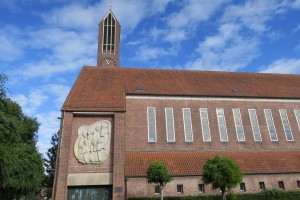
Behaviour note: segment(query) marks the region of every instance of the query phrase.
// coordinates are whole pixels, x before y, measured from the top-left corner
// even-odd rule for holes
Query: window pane
[[[260,130],[258,122],[256,113],[255,109],[250,109],[248,110],[251,124],[253,134],[255,142],[256,141],[262,141]]]
[[[189,108],[183,108],[183,116],[184,124],[185,140],[187,142],[192,142],[193,140],[193,135],[192,126],[190,110]]]
[[[103,53],[110,54],[116,53],[114,51],[115,40],[116,34],[116,25],[115,20],[111,13],[109,13],[109,15],[105,18],[103,26]]]
[[[153,107],[148,107],[147,111],[148,115],[148,142],[156,142],[156,117],[155,108]]]
[[[173,108],[165,108],[166,127],[167,137],[167,141],[170,142],[175,142],[175,132],[174,123]]]
[[[200,108],[200,115],[202,131],[203,141],[209,141],[207,142],[211,141],[210,129],[209,125],[208,112],[206,108]]]
[[[240,112],[240,109],[234,109],[232,110],[233,112],[234,119],[236,131],[238,141],[245,141],[245,137],[244,133],[242,120]]]
[[[296,118],[296,119],[298,126],[299,132],[300,130],[300,110],[298,109],[296,110],[294,110]]]
[[[216,109],[217,115],[218,124],[219,128],[219,132],[221,141],[228,141],[228,137],[227,132],[226,123],[223,109],[219,108]]]
[[[278,141],[277,135],[274,122],[273,120],[272,113],[270,109],[265,109],[264,112],[265,112],[265,116],[268,128],[271,141]]]
[[[178,193],[182,194],[183,192],[183,185],[177,185],[177,193]]]
[[[286,111],[287,110],[281,109],[279,110],[280,114],[282,123],[286,138],[287,141],[292,141],[294,140],[293,137],[289,122],[288,117]]]
[[[263,182],[259,182],[259,186],[261,190],[265,189],[265,183]]]
[[[283,189],[285,189],[284,184],[284,182],[282,181],[278,181],[279,189],[285,190]]]
[[[205,188],[204,184],[198,184],[198,187],[199,193],[205,193]]]

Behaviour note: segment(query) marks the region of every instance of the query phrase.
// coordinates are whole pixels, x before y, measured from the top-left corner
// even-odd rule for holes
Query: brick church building
[[[152,161],[164,161],[173,178],[164,191],[165,196],[205,195],[220,192],[213,191],[209,185],[204,185],[201,180],[202,168],[207,158],[211,158],[217,155],[233,158],[239,165],[244,174],[243,182],[233,190],[237,193],[246,192],[258,192],[263,189],[296,190],[300,188],[300,75],[200,71],[126,68],[119,66],[120,42],[120,25],[110,9],[99,25],[98,52],[97,66],[84,66],[81,71],[62,107],[61,127],[53,195],[54,200],[64,200],[107,199],[120,200],[136,196],[158,196],[159,190],[152,184],[148,184],[145,177],[147,168]]]

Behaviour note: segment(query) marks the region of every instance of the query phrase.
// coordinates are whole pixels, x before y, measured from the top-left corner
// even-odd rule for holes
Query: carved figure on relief
[[[103,120],[94,123],[90,125],[83,125],[78,128],[78,136],[75,142],[74,147],[74,153],[76,158],[82,163],[100,163],[108,158],[110,149],[111,129],[111,125],[109,121]]]

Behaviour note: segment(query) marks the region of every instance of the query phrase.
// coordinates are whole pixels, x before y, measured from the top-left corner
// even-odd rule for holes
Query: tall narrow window
[[[265,188],[265,182],[259,182],[259,184],[260,190],[264,190]]]
[[[281,109],[279,110],[280,114],[282,123],[286,138],[287,141],[292,141],[294,140],[293,137],[291,129],[288,118],[286,111],[287,110]]]
[[[198,184],[198,189],[199,193],[205,193],[205,185],[203,184]]]
[[[244,182],[240,183],[240,191],[241,191],[245,192],[246,190],[246,186]]]
[[[184,124],[185,140],[187,142],[192,142],[193,140],[193,135],[192,124],[191,117],[190,108],[185,108],[181,109],[183,110],[183,118]]]
[[[242,120],[240,112],[240,109],[232,109],[234,118],[236,132],[238,141],[245,141],[245,137],[244,132]]]
[[[267,124],[268,128],[271,141],[278,141],[275,125],[273,120],[272,113],[270,109],[265,109],[264,111]]]
[[[208,142],[212,141],[211,140],[210,130],[209,123],[208,113],[207,108],[200,108],[200,115],[202,131],[203,141]]]
[[[278,183],[279,189],[284,190],[285,189],[284,182],[282,181],[278,181]]]
[[[255,109],[250,109],[248,110],[251,124],[253,134],[254,138],[254,141],[262,141],[261,134],[257,118],[256,111]]]
[[[300,130],[300,110],[299,109],[295,109],[297,110],[294,110],[296,119],[298,126],[299,132]]]
[[[157,138],[156,140],[156,115],[155,108],[153,107],[148,107],[147,110],[148,127],[148,142],[156,142]]]
[[[183,194],[183,185],[177,185],[177,194]]]
[[[116,28],[116,21],[114,17],[111,13],[109,13],[104,20],[103,29],[103,50],[102,48],[103,53],[110,54],[114,54],[115,52],[115,46]]]
[[[168,142],[175,142],[175,132],[174,123],[173,108],[165,108],[166,127],[167,139]]]
[[[155,194],[160,194],[160,187],[156,185],[155,188]]]
[[[224,142],[228,141],[228,137],[226,123],[225,119],[224,110],[221,108],[217,108],[216,110],[218,123],[220,138],[221,141]]]

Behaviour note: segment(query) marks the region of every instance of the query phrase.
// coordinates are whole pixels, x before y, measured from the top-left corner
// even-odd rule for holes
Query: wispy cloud
[[[24,53],[24,42],[22,38],[22,33],[19,29],[12,25],[5,25],[0,28],[0,56],[0,61],[9,62],[15,61],[16,60],[22,57]]]
[[[300,59],[280,59],[267,66],[260,67],[262,73],[274,73],[291,74],[300,74]]]
[[[168,17],[167,22],[171,27],[176,28],[190,28],[190,27],[198,24],[199,22],[208,20],[217,10],[221,8],[222,5],[231,1],[227,0],[212,1],[210,0],[185,0],[184,3],[183,8],[178,12],[174,13]]]
[[[216,70],[235,71],[246,66],[252,59],[259,55],[259,51],[258,47],[260,42],[253,38],[249,38],[245,37],[240,34],[240,26],[233,24],[223,24],[220,28],[218,34],[208,37],[202,42],[199,44],[198,51],[201,56],[194,61],[186,64],[186,68],[191,69]]]

